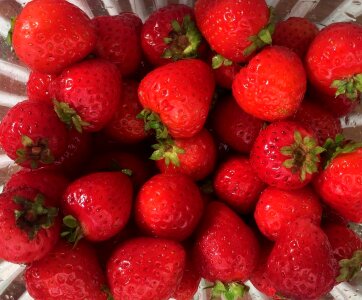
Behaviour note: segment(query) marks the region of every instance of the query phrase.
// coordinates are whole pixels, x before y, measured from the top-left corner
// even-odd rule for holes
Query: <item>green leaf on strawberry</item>
[[[212,299],[219,298],[223,296],[226,300],[236,300],[243,297],[248,291],[249,289],[250,288],[242,283],[233,282],[228,284],[225,284],[217,280],[212,288]]]
[[[340,274],[339,275],[336,279],[337,282],[341,282],[348,281],[352,280],[355,276],[357,274],[360,272],[362,263],[362,250],[357,250],[350,259],[343,259],[339,261],[340,270]]]
[[[338,80],[334,80],[331,85],[331,89],[332,88],[336,89],[335,97],[337,97],[340,95],[344,95],[349,99],[352,101],[356,101],[362,91],[362,74],[358,74],[347,78]]]
[[[83,233],[80,225],[78,221],[78,220],[71,215],[68,215],[63,218],[63,229],[61,233],[61,237],[65,238],[67,241],[75,245],[83,238]]]
[[[11,26],[9,30],[6,38],[5,41],[8,46],[12,48],[12,41],[14,28],[16,20],[16,17],[13,17],[9,20],[11,20],[10,25],[11,23]]]
[[[227,59],[221,55],[220,54],[216,54],[216,55],[212,57],[212,67],[213,69],[217,69],[221,67],[222,66],[230,66],[234,63],[232,61]]]

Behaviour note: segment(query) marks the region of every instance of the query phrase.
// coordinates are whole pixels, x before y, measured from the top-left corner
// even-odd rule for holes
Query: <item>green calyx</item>
[[[49,229],[54,223],[54,221],[58,214],[58,208],[52,207],[48,207],[44,206],[45,198],[42,194],[37,194],[34,201],[30,201],[30,200],[20,196],[14,196],[13,201],[20,206],[20,209],[14,211],[15,218],[16,222],[16,226],[27,233],[30,240],[33,240],[41,229]]]
[[[61,237],[65,238],[67,241],[75,245],[79,242],[79,240],[83,238],[83,233],[80,225],[77,219],[75,218],[71,215],[68,215],[63,218],[63,229],[61,233]]]
[[[24,134],[21,138],[21,142],[23,147],[16,150],[17,159],[14,161],[19,164],[26,162],[29,162],[32,169],[38,168],[40,162],[44,164],[50,164],[54,162],[54,158],[48,146],[48,139],[40,139],[35,142],[29,137]]]
[[[171,21],[172,30],[169,34],[169,36],[164,38],[164,43],[168,46],[165,50],[162,56],[163,58],[172,59],[175,61],[186,58],[193,58],[197,57],[197,52],[202,39],[201,33],[199,31],[194,21],[192,21],[190,15],[186,15],[183,20],[182,25],[176,20]]]
[[[227,300],[235,300],[240,299],[249,291],[249,287],[242,283],[234,282],[227,284],[225,284],[219,281],[216,281],[214,285],[213,287],[212,285],[212,294],[211,292],[212,299],[218,299],[222,297]]]
[[[82,133],[83,127],[85,127],[91,125],[87,122],[83,121],[76,111],[72,108],[68,104],[64,102],[60,102],[54,99],[53,101],[54,105],[54,109],[60,120],[67,125],[69,129],[73,128],[73,127],[80,133]]]
[[[212,57],[212,67],[213,69],[217,69],[221,67],[222,66],[230,66],[234,63],[232,61],[225,58],[221,55],[220,54],[216,54],[216,55]]]
[[[16,20],[17,17],[12,17],[10,20],[11,27],[10,28],[8,32],[7,36],[5,40],[5,42],[8,46],[12,48],[12,45],[13,33]]]
[[[340,95],[345,95],[348,99],[352,101],[356,101],[361,93],[362,93],[362,73],[344,79],[332,81],[334,82],[331,84],[331,88],[335,88],[336,90],[335,97],[337,97]]]
[[[281,153],[289,158],[284,161],[283,166],[289,169],[291,169],[292,173],[300,173],[300,180],[303,181],[306,179],[306,175],[316,173],[318,170],[318,164],[320,161],[319,155],[326,150],[324,148],[317,145],[316,139],[310,136],[305,136],[304,139],[299,131],[294,131],[294,143],[290,146],[283,147],[281,150]]]
[[[138,119],[143,119],[145,124],[145,131],[147,131],[154,130],[156,135],[156,140],[162,139],[166,139],[170,136],[167,129],[163,124],[158,114],[148,109],[143,109],[137,116]]]
[[[339,275],[336,279],[337,282],[341,282],[348,281],[352,280],[355,276],[361,270],[362,262],[362,250],[356,250],[350,259],[343,259],[339,261],[340,270],[340,274]]]
[[[101,286],[101,291],[106,294],[107,298],[107,300],[114,300],[114,299],[108,286],[104,285]]]

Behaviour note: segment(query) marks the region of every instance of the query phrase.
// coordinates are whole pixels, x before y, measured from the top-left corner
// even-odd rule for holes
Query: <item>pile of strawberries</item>
[[[362,267],[362,241],[349,227],[349,222],[362,223],[362,143],[344,139],[339,118],[352,112],[359,102],[362,89],[362,26],[355,23],[335,23],[320,30],[303,17],[277,22],[264,0],[197,0],[194,8],[183,5],[170,5],[154,12],[144,23],[133,13],[90,18],[77,7],[64,0],[35,0],[28,3],[14,22],[9,38],[16,55],[32,70],[27,86],[28,99],[10,109],[0,124],[0,143],[6,154],[23,168],[6,183],[0,198],[0,257],[11,262],[27,264],[25,279],[29,294],[37,300],[67,299],[166,300],[172,297],[178,300],[191,300],[202,277],[210,282],[210,296],[233,300],[241,298],[250,289],[244,282],[249,281],[263,293],[276,299],[319,299],[340,282],[349,281]]]

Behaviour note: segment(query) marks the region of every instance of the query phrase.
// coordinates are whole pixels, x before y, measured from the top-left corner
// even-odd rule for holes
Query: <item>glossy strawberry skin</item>
[[[299,57],[292,51],[286,48],[278,46],[272,46],[265,49],[255,56],[246,67],[242,68],[239,73],[235,78],[233,84],[233,94],[237,102],[244,111],[260,119],[272,122],[290,117],[297,111],[306,91],[306,74],[302,63]]]
[[[162,122],[168,129],[170,134],[175,138],[184,138],[191,137],[201,130],[206,120],[210,107],[213,95],[215,84],[211,68],[205,63],[196,59],[189,59],[175,62],[158,68],[151,72],[142,80],[138,91],[139,99],[144,108],[147,108],[159,114]]]
[[[126,77],[135,74],[141,64],[142,52],[140,37],[140,33],[142,26],[142,22],[140,18],[132,13],[124,12],[114,16],[99,16],[93,19],[92,21],[97,31],[98,37],[94,53],[99,57],[110,61],[116,65],[120,71],[122,75]]]
[[[192,137],[185,139],[176,139],[174,144],[186,152],[182,154],[178,154],[180,165],[179,167],[172,164],[166,165],[164,159],[156,161],[157,166],[162,173],[171,174],[184,174],[196,181],[203,179],[213,171],[216,161],[217,152],[215,143],[211,134],[206,129],[202,129],[199,133]]]
[[[30,74],[29,78],[26,85],[28,99],[31,101],[44,101],[50,103],[52,99],[49,93],[49,87],[50,83],[57,77],[55,75],[45,74],[34,71],[33,70]]]
[[[274,287],[281,295],[295,299],[300,300],[318,299],[327,293],[333,288],[335,281],[337,263],[333,256],[332,249],[327,237],[320,228],[313,224],[307,219],[298,219],[285,228],[273,248],[268,260],[267,273]]]
[[[248,58],[243,53],[246,48],[251,45],[250,37],[257,35],[262,28],[267,25],[269,18],[269,11],[267,5],[264,0],[249,1],[217,0],[198,0],[195,5],[195,15],[198,26],[203,35],[210,45],[212,49],[226,58],[236,62],[245,62]],[[256,10],[259,13],[255,15]]]
[[[189,178],[184,175],[178,174],[159,174],[148,180],[143,186],[138,194],[135,206],[135,216],[137,224],[144,232],[153,236],[181,241],[185,239],[191,235],[195,229],[202,215],[203,209],[203,201],[198,187]]]
[[[176,242],[162,239],[148,238],[136,238],[127,241],[120,245],[114,252],[108,263],[107,272],[108,279],[113,296],[115,300],[129,300],[133,299],[144,300],[154,299],[167,300],[173,295],[182,278],[185,266],[186,255],[184,250],[181,245]]]
[[[244,214],[250,213],[254,210],[258,197],[265,187],[265,185],[259,178],[253,169],[248,158],[240,156],[235,156],[230,158],[219,166],[220,167],[216,170],[213,184],[215,192],[219,198],[221,200],[227,203],[237,211]]]
[[[230,209],[226,205],[215,201],[208,204],[201,225],[197,234],[193,251],[193,260],[201,276],[206,279],[213,282],[219,280],[223,282],[240,281],[244,281],[248,279],[255,268],[258,260],[259,250],[258,242],[252,230]]]
[[[361,172],[362,168],[362,149],[360,148],[354,152],[345,154],[338,155],[330,164],[327,168],[321,171],[315,179],[314,184],[316,190],[326,204],[334,209],[343,217],[350,221],[358,223],[362,223],[362,190],[361,186],[362,176]]]
[[[123,228],[124,228],[130,216],[132,201],[133,188],[130,180],[126,175],[119,172],[101,172],[94,173],[81,177],[69,185],[63,195],[62,206],[65,215],[69,214],[76,218],[79,222],[84,236],[89,240],[94,241],[103,241],[113,236]]]
[[[316,225],[320,225],[322,214],[322,207],[316,194],[310,188],[306,187],[293,191],[286,191],[271,187],[267,187],[261,195],[255,209],[254,216],[259,229],[265,236],[272,240],[277,240],[284,227],[298,218],[307,218]]]
[[[66,299],[73,300],[84,300],[88,299],[97,300],[107,300],[107,295],[102,290],[106,283],[105,277],[102,271],[93,248],[88,243],[81,241],[75,246],[64,241],[60,241],[49,254],[41,260],[33,263],[27,267],[25,274],[25,280],[27,289],[30,295],[36,299],[43,300],[49,299],[56,300]]]
[[[67,1],[49,0],[35,0],[27,4],[16,19],[13,35],[13,47],[17,56],[32,69],[36,71],[48,74],[60,73],[64,68],[82,59],[92,51],[95,45],[96,39],[96,33],[91,21],[84,12],[77,7]]]

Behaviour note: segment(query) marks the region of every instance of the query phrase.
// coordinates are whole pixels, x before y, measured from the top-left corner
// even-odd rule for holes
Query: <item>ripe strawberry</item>
[[[133,299],[142,300],[148,300],[152,299],[163,300],[168,300],[174,293],[178,285],[181,281],[185,266],[186,254],[182,246],[176,242],[167,240],[151,238],[136,238],[127,241],[120,245],[114,252],[108,263],[107,271],[108,279],[113,296],[115,300],[129,300]]]
[[[249,153],[260,131],[263,127],[265,123],[261,120],[254,117],[244,112],[237,104],[232,96],[230,96],[219,100],[214,108],[212,118],[212,127],[219,139],[238,152]]]
[[[289,191],[284,191],[273,187],[269,187],[263,191],[255,208],[254,217],[260,231],[268,238],[272,240],[277,240],[283,228],[293,221],[299,218],[307,218],[316,225],[320,225],[322,214],[322,208],[317,195],[309,188],[305,187],[301,189]]]
[[[136,15],[129,12],[124,12],[115,16],[101,16],[95,17],[92,21],[95,26],[98,36],[98,37],[95,49],[95,54],[99,57],[106,59],[114,63],[118,68],[123,76],[129,76],[135,74],[141,63],[142,51],[140,38],[140,34],[142,26],[142,20]]]
[[[240,156],[236,156],[229,158],[225,163],[221,164],[215,173],[213,185],[216,193],[220,200],[224,201],[231,206],[237,211],[244,214],[248,214],[254,210],[258,197],[265,187],[265,185],[259,178],[253,169],[248,158]]]
[[[163,65],[176,60],[193,57],[197,56],[202,37],[195,24],[193,9],[185,5],[179,4],[172,4],[161,8],[152,13],[146,21],[142,29],[141,40],[143,50],[149,62],[156,66]]]
[[[210,45],[212,49],[227,59],[236,62],[246,62],[251,53],[267,44],[271,44],[271,36],[274,29],[272,25],[268,25],[270,15],[269,10],[265,1],[261,0],[250,1],[246,0],[237,1],[231,0],[198,0],[195,5],[195,14],[198,26],[201,32]]]
[[[182,241],[191,235],[196,227],[202,215],[203,209],[203,201],[199,189],[188,177],[180,174],[160,174],[151,178],[144,184],[139,193],[135,205],[135,216],[137,224],[144,232],[154,236]]]
[[[286,47],[292,50],[302,59],[304,59],[310,45],[318,33],[319,31],[316,25],[310,21],[306,18],[300,17],[291,17],[286,20],[278,22],[275,27],[275,31],[273,35],[273,45],[277,45]]]
[[[35,0],[28,3],[23,9],[16,19],[12,39],[13,47],[17,56],[27,65],[35,71],[48,74],[59,73],[66,67],[82,59],[92,51],[95,45],[96,39],[96,33],[91,21],[83,11],[69,2],[62,0]]]
[[[273,248],[268,260],[267,273],[275,289],[282,295],[289,298],[300,300],[318,299],[330,291],[334,285],[336,274],[336,260],[334,259],[332,249],[327,237],[320,228],[313,224],[307,219],[298,219],[285,228]]]
[[[44,101],[50,103],[51,103],[51,97],[48,90],[50,84],[56,77],[55,75],[45,74],[34,71],[33,70],[30,74],[29,78],[26,85],[28,99],[31,101]]]
[[[360,50],[362,46],[362,26],[356,23],[342,22],[329,25],[322,30],[313,41],[306,57],[306,65],[310,82],[318,89],[324,93],[331,96],[335,96],[344,95],[352,101],[356,101],[362,91],[362,54]]]
[[[65,126],[58,119],[51,104],[43,102],[23,101],[14,106],[6,113],[0,125],[0,144],[8,156],[16,161],[20,165],[26,167],[36,168],[43,165],[51,164],[64,153],[67,146],[68,138],[68,133]]]
[[[184,139],[175,139],[174,144],[168,145],[163,145],[150,157],[153,159],[157,159],[156,165],[162,173],[173,174],[183,174],[188,176],[195,181],[203,179],[213,171],[216,161],[217,152],[215,143],[211,134],[206,129],[202,129],[198,134],[190,138]],[[182,153],[177,153],[177,149],[183,149]]]
[[[103,274],[94,250],[90,245],[83,241],[74,246],[64,241],[60,241],[49,254],[41,260],[34,262],[26,268],[25,277],[26,286],[29,293],[33,298],[41,300],[49,299],[56,300],[86,300],[90,299],[95,300],[104,300],[108,299],[104,290],[106,282],[104,274]]]
[[[273,46],[265,49],[253,58],[246,67],[242,68],[233,83],[233,94],[238,104],[248,113],[258,118],[268,121],[274,121],[284,119],[291,116],[297,111],[306,91],[306,76],[303,65],[299,57],[292,51],[286,48],[278,46]]]
[[[67,215],[64,219],[64,224],[69,228],[61,234],[73,243],[83,237],[92,241],[102,241],[108,239],[124,228],[130,216],[133,190],[131,182],[126,175],[119,172],[101,172],[87,175],[80,178],[69,185],[63,195],[62,208]]]
[[[227,89],[232,89],[232,85],[233,81],[239,72],[241,68],[241,66],[235,63],[231,63],[231,65],[227,65],[223,64],[219,67],[213,67],[213,71],[217,85]]]
[[[98,59],[91,59],[72,66],[64,70],[56,80],[51,83],[50,90],[52,97],[57,100],[54,101],[57,114],[62,121],[70,127],[74,126],[77,131],[81,132],[83,130],[92,132],[101,130],[111,120],[121,98],[121,78],[118,70],[114,65],[104,60]]]
[[[35,190],[27,188],[21,188],[5,192],[0,195],[0,258],[15,263],[28,263],[42,258],[50,251],[59,239],[60,227],[60,221],[58,217],[58,209],[52,206],[57,202],[55,199],[47,198]]]
[[[271,124],[261,131],[255,142],[250,156],[251,164],[261,180],[272,186],[282,189],[290,190],[297,189],[307,185],[311,181],[313,176],[318,170],[320,160],[319,155],[325,149],[318,146],[316,140],[311,132],[297,123],[289,121],[282,121]]]

